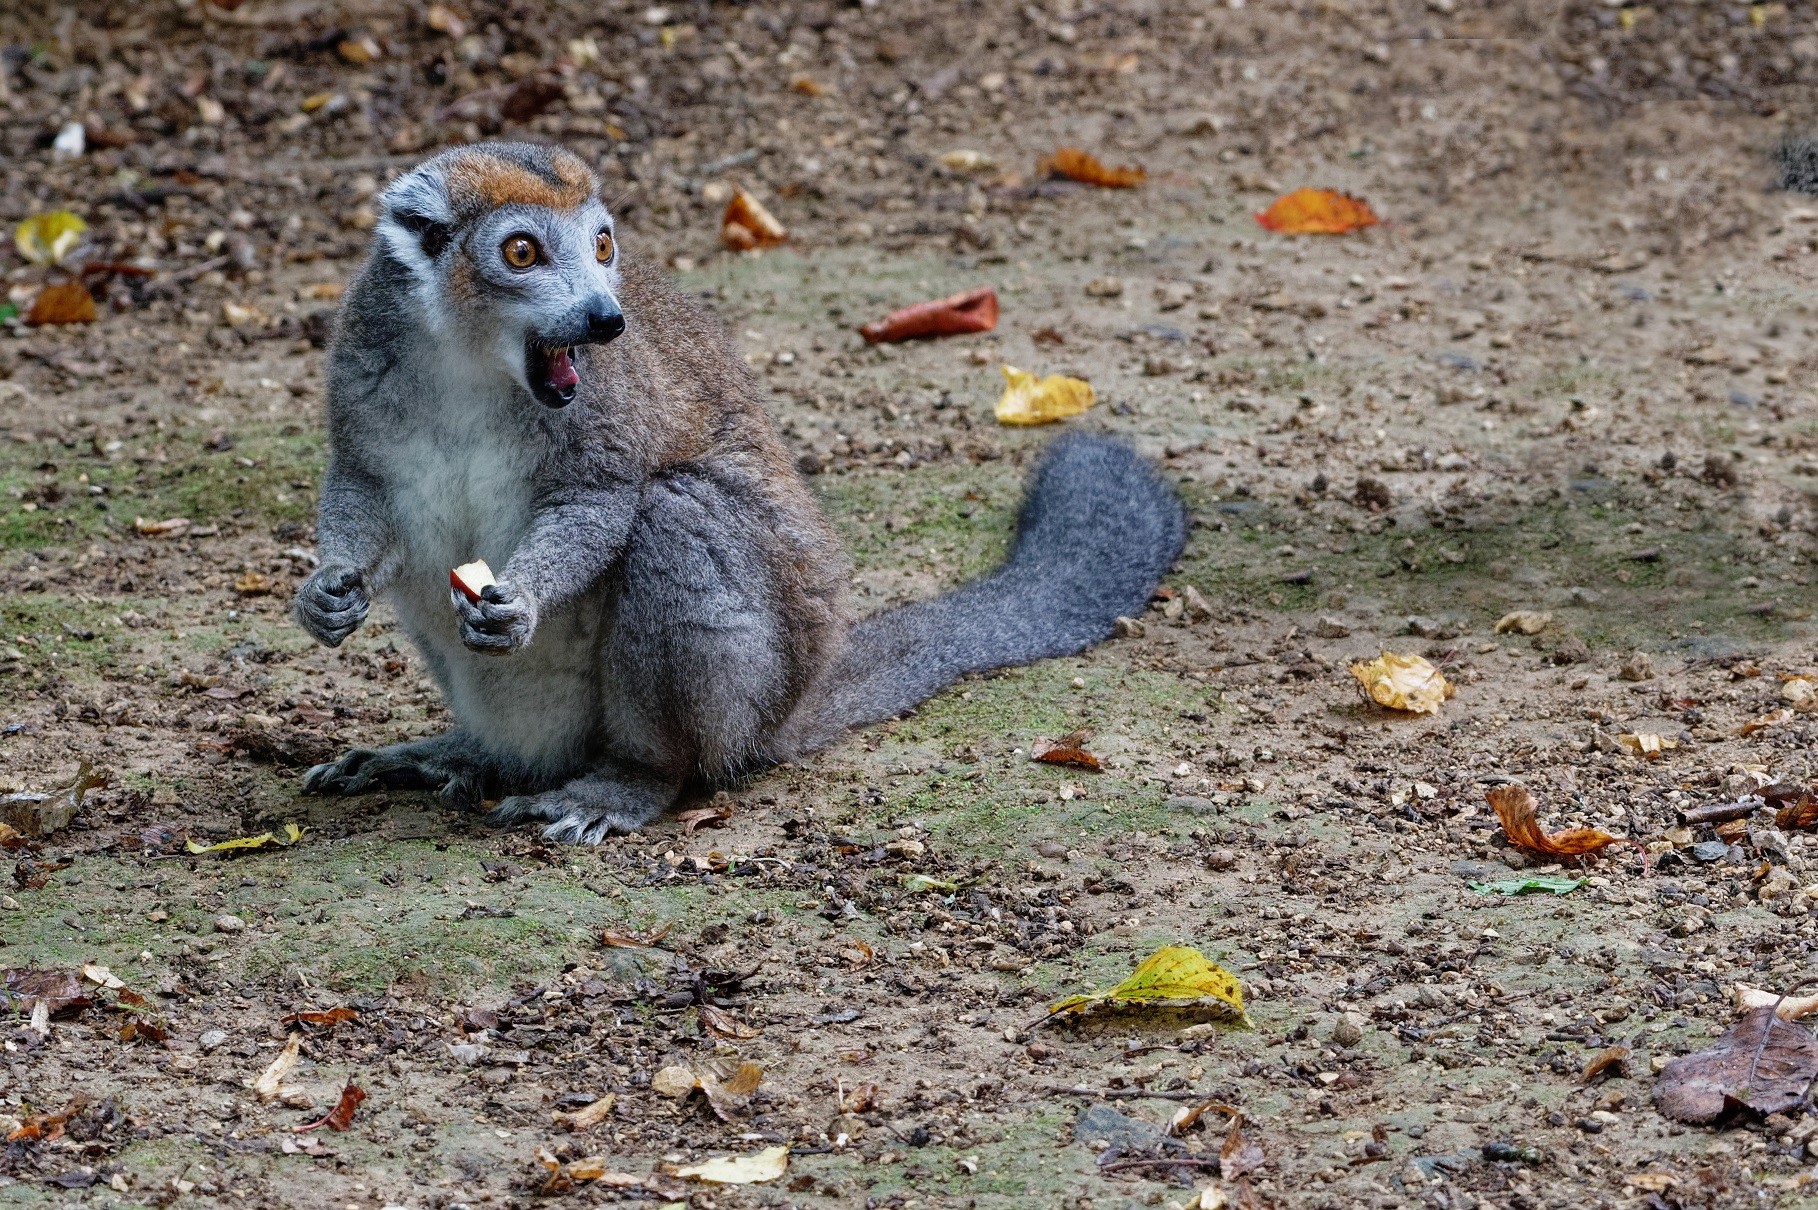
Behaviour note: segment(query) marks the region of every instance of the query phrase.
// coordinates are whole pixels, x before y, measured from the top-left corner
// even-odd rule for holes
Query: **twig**
[[[1684,826],[1724,822],[1747,818],[1766,805],[1765,800],[1756,797],[1732,803],[1715,803],[1684,809],[1677,812],[1679,823]]]
[[[161,295],[169,292],[173,287],[186,283],[211,271],[225,267],[231,260],[231,255],[223,254],[183,269],[175,271],[156,280],[147,288],[147,293]]]
[[[1137,1167],[1154,1166],[1189,1167],[1196,1168],[1217,1168],[1222,1164],[1219,1158],[1175,1157],[1159,1157],[1150,1159],[1141,1159],[1119,1160],[1100,1168],[1101,1173]]]
[[[1166,1091],[1097,1089],[1080,1086],[1047,1086],[1046,1091],[1059,1094],[1096,1097],[1106,1099],[1161,1099],[1185,1103],[1197,1103],[1206,1099],[1203,1094],[1186,1091]]]

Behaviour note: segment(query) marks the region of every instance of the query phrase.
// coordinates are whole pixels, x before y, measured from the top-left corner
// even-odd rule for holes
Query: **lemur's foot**
[[[609,836],[630,834],[662,813],[674,800],[678,788],[660,780],[614,772],[597,773],[578,778],[557,789],[534,795],[513,796],[502,801],[486,818],[490,824],[505,826],[531,821],[546,821],[542,836],[559,842],[596,844]]]
[[[312,767],[303,775],[303,793],[350,796],[387,788],[441,788],[444,800],[456,805],[477,806],[480,798],[478,771],[451,758],[451,745],[445,736],[394,745],[376,749],[353,749],[334,761]]]

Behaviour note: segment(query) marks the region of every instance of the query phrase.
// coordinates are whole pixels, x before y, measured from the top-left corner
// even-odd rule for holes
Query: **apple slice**
[[[497,582],[488,564],[483,560],[476,560],[451,570],[450,579],[452,587],[459,591],[470,600],[477,603],[481,600],[482,591]]]

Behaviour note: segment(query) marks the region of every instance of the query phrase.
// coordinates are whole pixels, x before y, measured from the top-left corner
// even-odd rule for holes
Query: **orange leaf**
[[[894,311],[882,319],[862,326],[858,331],[868,343],[895,342],[919,338],[993,331],[998,321],[998,300],[993,287],[984,286],[937,300],[917,304]]]
[[[1141,166],[1120,166],[1112,169],[1086,151],[1077,148],[1061,147],[1043,159],[1038,166],[1038,171],[1091,185],[1108,188],[1134,188],[1146,181],[1146,172]]]
[[[1367,202],[1332,190],[1301,188],[1276,199],[1266,210],[1255,215],[1256,221],[1267,229],[1287,234],[1340,234],[1375,225],[1381,222]]]
[[[1596,828],[1581,827],[1548,834],[1539,826],[1537,815],[1538,803],[1530,791],[1519,783],[1494,788],[1486,796],[1489,803],[1496,811],[1509,841],[1518,848],[1551,857],[1565,857],[1591,854],[1619,841],[1618,837]]]
[[[1097,757],[1079,746],[1085,740],[1087,733],[1083,731],[1076,731],[1053,741],[1038,738],[1031,746],[1031,757],[1035,762],[1099,771],[1102,767]]]
[[[344,1021],[357,1020],[360,1013],[348,1007],[342,1006],[327,1011],[301,1011],[288,1014],[280,1019],[280,1024],[286,1025],[300,1023],[315,1025],[333,1025]]]
[[[735,804],[728,795],[722,802],[721,796],[716,795],[716,799],[711,805],[679,812],[676,817],[684,826],[685,836],[691,835],[702,826],[723,826],[734,813]]]
[[[788,231],[757,199],[744,189],[738,188],[728,203],[722,218],[721,241],[730,249],[740,251],[781,244],[788,239]]]
[[[339,1132],[349,1129],[359,1105],[367,1098],[365,1092],[350,1081],[345,1085],[337,1105],[323,1118],[316,1122],[293,1128],[298,1133],[313,1130],[325,1125],[330,1129]]]
[[[27,324],[31,326],[89,323],[96,319],[97,311],[94,299],[85,286],[75,280],[47,285],[36,298],[26,317]]]

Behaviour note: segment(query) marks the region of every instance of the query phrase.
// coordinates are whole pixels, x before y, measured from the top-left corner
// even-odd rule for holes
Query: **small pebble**
[[[247,927],[245,921],[234,915],[229,914],[217,917],[213,923],[215,931],[223,933],[240,933],[245,931]]]
[[[1343,1047],[1349,1048],[1358,1045],[1364,1037],[1366,1021],[1362,1014],[1355,1012],[1346,1012],[1340,1018],[1333,1030],[1332,1037],[1333,1041]]]
[[[204,1032],[199,1036],[198,1042],[203,1052],[211,1052],[226,1042],[228,1036],[225,1031],[218,1029],[211,1029]]]

